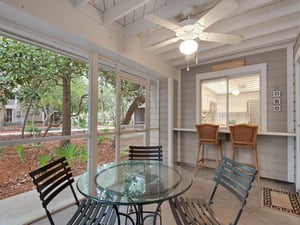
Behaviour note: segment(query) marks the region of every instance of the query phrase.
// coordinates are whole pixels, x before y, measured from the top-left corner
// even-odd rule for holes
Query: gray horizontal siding
[[[287,53],[286,49],[280,49],[268,52],[242,57],[245,59],[246,65],[250,65],[262,63],[267,63],[267,131],[272,132],[287,132],[287,97],[287,83]],[[261,176],[286,181],[288,177],[287,146],[287,137],[273,136],[259,136],[257,141]],[[182,70],[181,73],[181,128],[194,128],[196,120],[196,108],[195,104],[196,92],[196,75],[205,72],[211,72],[211,64],[190,68],[190,71]],[[180,146],[176,145],[180,150],[177,157],[182,162],[194,165],[197,152],[197,144],[198,142],[196,132],[176,132],[176,137],[180,135]],[[273,92],[277,87],[281,92],[281,112],[273,112]],[[251,162],[253,161],[252,151],[241,150],[238,156],[240,161]],[[227,141],[224,141],[224,154],[231,157],[231,143],[227,136]],[[208,156],[215,157],[215,150],[212,149]],[[234,61],[235,59],[229,60]]]

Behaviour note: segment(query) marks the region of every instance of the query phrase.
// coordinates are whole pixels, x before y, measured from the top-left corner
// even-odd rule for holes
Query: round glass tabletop
[[[93,198],[105,202],[122,205],[128,205],[132,204],[136,205],[143,204],[148,204],[163,201],[181,194],[188,190],[192,184],[192,177],[191,173],[176,165],[168,165],[162,162],[149,160],[145,161],[139,161],[133,160],[131,161],[122,161],[118,163],[110,163],[99,166],[97,170],[97,174],[94,179],[94,183],[96,187],[96,191],[91,193],[89,192],[88,183],[88,174],[86,173],[80,176],[77,182],[77,187],[80,192],[87,197]]]

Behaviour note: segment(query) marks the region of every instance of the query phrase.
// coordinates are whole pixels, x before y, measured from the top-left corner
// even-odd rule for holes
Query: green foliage
[[[80,119],[79,124],[80,128],[87,128],[88,126],[85,119]]]
[[[38,158],[39,164],[40,166],[44,166],[45,165],[49,162],[51,161],[52,157],[49,155],[41,154],[41,156],[40,154]]]
[[[97,141],[98,139],[98,144],[100,145],[105,139],[105,137],[103,136],[98,136]]]
[[[1,92],[0,103],[7,104],[8,99],[13,96],[17,96],[24,111],[38,113],[42,111],[45,113],[47,122],[53,122],[50,117],[55,113],[55,117],[60,116],[62,111],[67,112],[64,107],[71,108],[70,115],[63,115],[67,118],[63,121],[69,121],[67,117],[71,117],[71,113],[76,112],[87,112],[87,100],[81,101],[81,97],[87,94],[87,88],[88,84],[87,80],[88,68],[88,64],[70,57],[32,45],[21,42],[4,37],[0,37],[0,69],[1,73],[0,80],[0,88]],[[71,90],[70,95],[63,98],[63,89],[69,94],[68,90]],[[66,85],[62,85],[64,80],[69,80]],[[27,117],[23,119],[26,123]],[[66,123],[65,127],[69,127]],[[0,118],[1,121],[5,118]],[[38,132],[34,130],[32,132]],[[65,129],[63,132],[67,132]]]
[[[67,144],[57,149],[56,150],[56,157],[58,158],[65,157],[68,163],[71,164],[74,162],[82,161],[86,161],[88,157],[87,154],[87,153],[83,148],[79,148],[79,147],[73,144]]]
[[[27,126],[25,129],[25,131],[31,133],[33,136],[33,134],[38,135],[41,133],[41,129],[37,128],[38,127]]]
[[[113,136],[111,135],[102,135],[104,136],[100,135],[102,136],[98,136],[98,144],[100,145],[103,141],[107,140],[111,140]],[[109,129],[107,128],[103,128],[105,129],[101,130],[103,133],[109,133]]]
[[[4,151],[4,148],[0,147],[0,155],[2,155]]]
[[[105,133],[108,133],[109,131],[109,129],[108,128],[104,128],[102,131]]]
[[[22,163],[26,162],[25,161],[24,151],[24,147],[19,145],[17,146],[16,147],[16,151],[17,149],[18,156]]]
[[[33,143],[32,146],[34,147],[38,147],[42,146],[42,144],[38,142],[37,143]]]
[[[129,149],[123,149],[125,150],[121,150],[120,153],[120,157],[128,157],[129,151]]]

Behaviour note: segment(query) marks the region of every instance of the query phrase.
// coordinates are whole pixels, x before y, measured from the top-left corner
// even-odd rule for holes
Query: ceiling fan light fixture
[[[237,96],[241,93],[240,92],[238,89],[234,89],[233,91],[232,89],[232,94],[236,96]]]
[[[180,45],[179,48],[181,53],[187,55],[188,55],[192,54],[196,52],[198,48],[198,44],[195,40],[191,39],[186,39],[188,40],[184,40]]]

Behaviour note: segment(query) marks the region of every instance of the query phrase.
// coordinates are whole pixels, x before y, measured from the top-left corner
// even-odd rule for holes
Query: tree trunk
[[[31,106],[32,106],[32,102],[30,102],[26,111],[23,122],[22,130],[21,134],[22,138],[24,138],[24,134],[27,121]]]
[[[71,75],[69,74],[62,77],[63,84],[63,96],[62,115],[62,134],[63,136],[72,134],[71,133]],[[65,140],[61,141],[61,146],[63,146],[70,143],[70,140]]]
[[[2,102],[0,112],[0,130],[4,128],[5,113],[5,106]]]
[[[146,103],[145,102],[145,96],[141,95],[143,96],[140,96],[136,97],[132,103],[129,107],[126,113],[125,117],[122,122],[122,125],[128,125],[130,123],[132,115],[136,110],[140,104]]]

